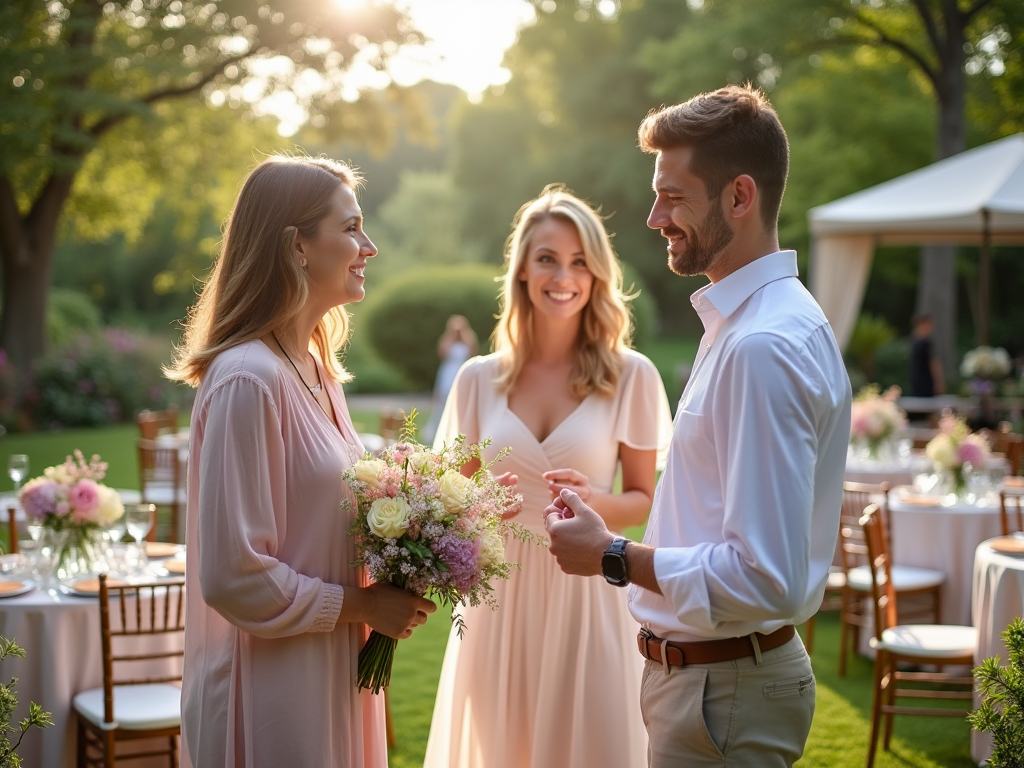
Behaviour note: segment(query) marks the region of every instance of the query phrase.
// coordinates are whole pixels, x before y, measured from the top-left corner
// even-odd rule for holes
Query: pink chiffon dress
[[[188,475],[185,660],[182,693],[182,766],[200,768],[306,768],[386,768],[383,698],[355,688],[357,656],[367,632],[363,624],[337,623],[346,585],[361,585],[361,573],[352,564],[356,554],[348,532],[352,514],[341,507],[349,494],[340,474],[363,453],[339,386],[320,370],[338,422],[333,423],[308,392],[264,343],[255,340],[225,351],[212,362],[199,389],[192,414]]]
[[[498,611],[483,607],[462,609],[467,627],[461,641],[453,629],[445,654],[426,753],[425,768],[569,768],[646,766],[647,737],[640,710],[639,693],[643,661],[636,648],[638,626],[629,614],[625,592],[600,579],[564,575],[545,546],[510,541],[505,559],[522,564],[509,580],[495,582]],[[494,391],[499,356],[475,357],[463,366],[454,384],[439,427],[436,444],[462,433],[472,442],[489,437],[494,441],[486,452],[491,459],[503,445],[513,450],[492,472],[515,471],[525,503],[517,521],[546,539],[542,512],[552,499],[541,473],[558,468],[574,468],[587,475],[593,492],[611,493],[616,478],[620,443],[641,450],[666,450],[672,428],[666,395],[658,372],[646,357],[628,350],[616,394],[610,399],[592,393],[543,442],[509,409],[507,396]]]

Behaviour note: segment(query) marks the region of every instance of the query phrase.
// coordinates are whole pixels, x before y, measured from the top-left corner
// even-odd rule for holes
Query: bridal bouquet
[[[42,525],[44,529],[63,534],[57,551],[55,571],[69,574],[69,566],[81,564],[81,570],[90,570],[97,558],[92,538],[101,529],[120,518],[124,511],[120,497],[114,490],[99,482],[104,478],[108,465],[96,454],[86,463],[83,454],[76,449],[73,456],[68,456],[63,464],[45,468],[43,475],[30,480],[19,491],[19,501],[27,516]]]
[[[877,385],[870,385],[861,389],[851,406],[851,443],[865,445],[870,458],[877,458],[880,447],[905,428],[907,423],[905,413],[897,406],[896,401],[902,391],[897,387],[891,387],[882,395]]]
[[[462,435],[437,452],[415,443],[415,410],[402,428],[401,441],[381,452],[378,458],[367,456],[342,474],[355,494],[357,507],[352,530],[358,552],[357,565],[364,567],[375,582],[387,582],[423,596],[433,596],[449,606],[488,604],[492,609],[497,607],[490,581],[508,578],[514,565],[504,559],[504,537],[510,535],[525,541],[533,537],[526,529],[505,519],[518,511],[523,499],[511,488],[498,484],[488,469],[507,454],[509,449],[502,450],[492,462],[485,462],[482,452],[490,441],[468,445]],[[397,641],[373,630],[359,657],[357,686],[377,691],[388,685]],[[459,470],[472,460],[480,460],[481,467],[469,478]],[[464,627],[462,617],[455,613],[453,617],[461,637]]]

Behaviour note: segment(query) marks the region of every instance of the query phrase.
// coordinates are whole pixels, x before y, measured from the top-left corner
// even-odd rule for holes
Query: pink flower
[[[47,477],[37,477],[27,482],[20,491],[19,496],[20,502],[27,515],[40,520],[56,512],[58,487],[57,483]]]
[[[984,465],[985,459],[984,453],[980,446],[973,442],[963,441],[958,447],[958,458],[963,463],[969,463],[975,467],[980,468]]]
[[[68,498],[73,510],[73,516],[77,522],[90,522],[93,514],[98,508],[100,503],[99,487],[95,481],[88,479],[81,479],[72,487]]]

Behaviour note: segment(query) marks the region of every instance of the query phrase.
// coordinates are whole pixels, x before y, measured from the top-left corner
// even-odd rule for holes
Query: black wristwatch
[[[603,576],[609,584],[620,587],[626,587],[629,583],[625,553],[628,540],[622,537],[616,537],[603,554],[601,564]]]

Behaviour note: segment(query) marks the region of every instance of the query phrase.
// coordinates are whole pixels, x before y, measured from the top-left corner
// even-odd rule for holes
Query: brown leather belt
[[[690,664],[707,664],[738,659],[756,655],[750,636],[746,636],[715,640],[694,642],[677,642],[662,640],[645,628],[639,632],[637,639],[640,654],[647,659],[663,665],[663,647],[669,666],[680,667]],[[758,649],[763,652],[780,647],[793,638],[796,633],[793,625],[787,625],[767,635],[756,633]]]

